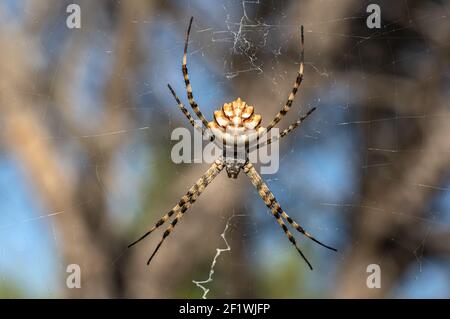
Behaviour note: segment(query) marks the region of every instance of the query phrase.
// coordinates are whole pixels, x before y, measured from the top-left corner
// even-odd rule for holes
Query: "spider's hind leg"
[[[269,123],[266,129],[269,131],[285,116],[290,109],[294,100],[296,94],[303,80],[304,66],[304,35],[303,26],[301,26],[301,61],[299,67],[298,73],[291,92],[288,98],[286,103],[277,114],[273,120]]]
[[[214,135],[209,134],[209,132],[208,127],[204,128],[196,123],[194,119],[190,113],[185,107],[170,84],[167,84],[168,87],[171,93],[178,105],[178,106],[182,112],[188,120],[193,127],[202,133],[202,135],[208,137],[211,142],[215,139]]]
[[[206,128],[208,127],[208,122],[201,111],[197,103],[194,98],[193,93],[192,87],[190,83],[189,74],[187,66],[187,52],[191,27],[192,27],[193,17],[191,17],[186,35],[182,65],[182,71],[184,79],[188,100],[191,107]]]
[[[296,122],[292,123],[288,128],[284,130],[280,133],[276,135],[271,137],[270,139],[261,141],[255,146],[248,151],[250,152],[256,150],[254,149],[259,149],[275,142],[286,136],[291,132],[294,130],[313,113],[316,109],[316,107],[313,107],[303,116],[299,118]]]

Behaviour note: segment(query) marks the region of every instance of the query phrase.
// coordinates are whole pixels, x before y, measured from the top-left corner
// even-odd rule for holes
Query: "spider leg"
[[[191,190],[189,190],[187,194],[182,197],[178,204],[167,213],[160,218],[153,227],[142,236],[140,238],[128,245],[128,249],[129,248],[133,246],[145,238],[162,225],[175,213],[187,203],[192,195]]]
[[[186,117],[192,126],[197,129],[202,131],[203,133],[203,128],[198,125],[193,118],[190,113],[185,107],[178,97],[177,95],[169,83],[168,85],[167,85],[177,103],[179,107],[182,112]]]
[[[178,212],[174,219],[164,232],[162,237],[160,241],[157,246],[148,260],[147,265],[148,265],[156,254],[159,249],[164,241],[171,233],[176,225],[181,219],[184,215],[184,214],[211,182],[221,171],[223,169],[223,165],[221,161],[217,160],[199,180],[194,185],[189,191],[192,191],[192,195],[189,200],[185,204]]]
[[[295,129],[313,113],[316,109],[316,107],[313,107],[303,116],[298,119],[297,121],[292,124],[286,129],[284,130],[279,134],[271,137],[269,140],[258,143],[258,144],[250,149],[249,148],[249,152],[254,151],[252,150],[258,149],[270,144],[279,140],[288,134]]]
[[[258,173],[256,171],[251,163],[247,163],[244,167],[244,171],[250,179],[252,183],[255,187],[268,208],[271,210],[272,214],[276,219],[278,223],[285,233],[289,240],[295,247],[301,256],[305,261],[311,270],[314,270],[311,264],[298,246],[294,237],[288,229],[276,207],[273,205],[274,201],[266,194],[265,189],[267,186],[262,180]]]
[[[310,234],[294,220],[281,208],[278,202],[274,199],[274,207],[288,223],[298,231],[304,235],[318,244],[328,249],[335,251],[337,251],[337,249],[327,245],[321,242],[316,239]],[[273,198],[273,194],[269,191],[270,193]]]
[[[176,212],[177,213],[175,217],[163,234],[162,238],[151,256],[148,261],[148,265],[157,252],[165,239],[165,238],[169,236],[175,226],[183,216],[188,209],[197,199],[204,190],[211,182],[222,170],[224,166],[220,160],[216,160],[200,179],[196,182],[182,198],[178,204],[168,213],[161,218],[151,229],[140,238],[129,246],[129,248],[146,237],[157,228],[162,225],[166,221]]]
[[[337,251],[337,249],[329,246],[319,241],[315,238],[294,220],[283,210],[271,191],[270,190],[267,185],[263,182],[261,178],[259,177],[262,183],[261,188],[262,192],[263,192],[265,197],[269,199],[272,204],[272,208],[274,208],[281,216],[283,218],[294,228],[299,232],[313,241],[322,246],[333,251]],[[259,175],[255,169],[255,173]]]
[[[301,26],[301,60],[296,80],[293,86],[293,88],[290,94],[286,103],[281,109],[275,117],[270,123],[267,127],[266,130],[267,132],[271,130],[286,114],[289,110],[292,104],[299,87],[303,79],[304,63],[304,39],[303,26]]]
[[[162,225],[174,214],[184,208],[189,202],[193,203],[198,197],[194,197],[197,193],[199,188],[198,184],[202,181],[204,177],[210,176],[215,170],[214,168],[216,167],[221,170],[218,162],[215,162],[205,173],[188,191],[180,200],[178,204],[174,207],[167,213],[160,218],[153,227],[142,236],[138,239],[129,245],[128,247],[131,247],[139,242],[145,238]]]
[[[212,141],[214,140],[214,135],[212,135],[208,134],[206,130],[197,124],[190,113],[185,107],[171,86],[168,83],[168,87],[176,101],[180,109],[185,116],[193,127],[198,130],[201,131],[202,135],[207,136],[208,136],[209,140]]]
[[[166,237],[168,237],[173,230],[175,226],[181,218],[182,218],[184,214],[190,206],[192,204],[189,202],[184,206],[183,206],[174,219],[164,232],[162,237],[160,241],[150,257],[147,262],[147,265],[149,265],[151,261],[156,254],[159,249],[164,241]]]
[[[200,110],[198,105],[194,99],[192,89],[189,78],[187,64],[187,53],[189,38],[190,33],[193,20],[193,17],[191,17],[188,28],[185,41],[184,52],[182,63],[182,71],[184,78],[186,89],[188,99],[191,106],[193,110],[198,117],[202,122],[205,127],[208,127],[208,122]]]

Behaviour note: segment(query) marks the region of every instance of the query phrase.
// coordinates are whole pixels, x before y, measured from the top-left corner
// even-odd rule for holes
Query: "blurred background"
[[[207,281],[216,250],[228,248],[217,257],[208,297],[225,298],[257,297],[270,298],[338,297],[387,298],[450,298],[450,30],[448,1],[376,1],[381,9],[381,29],[369,29],[366,24],[368,2],[355,0],[325,1],[252,1],[150,0],[112,1],[4,0],[0,1],[0,268],[0,297],[200,298],[204,292],[192,281]],[[165,243],[149,267],[145,264],[163,232],[156,232],[131,250],[125,247],[154,224],[159,217],[173,207],[209,164],[174,164],[170,159],[172,129],[184,126],[193,132],[165,86],[170,82],[187,106],[181,67],[185,31],[190,17],[195,16],[190,42],[189,67],[195,97],[205,115],[210,119],[213,111],[239,96],[257,109],[266,125],[284,104],[294,82],[300,58],[300,24],[305,26],[305,78],[291,110],[279,126],[285,128],[312,106],[319,108],[301,127],[282,141],[279,173],[263,176],[287,213],[319,239],[339,249],[335,254],[294,233],[315,268],[312,273],[286,238],[245,175],[231,181],[223,172],[205,191]],[[73,2],[81,7],[81,29],[68,29],[66,7]],[[70,289],[66,286],[67,268],[72,263],[81,267],[81,289]],[[369,289],[366,284],[369,264],[381,266],[381,289]]]

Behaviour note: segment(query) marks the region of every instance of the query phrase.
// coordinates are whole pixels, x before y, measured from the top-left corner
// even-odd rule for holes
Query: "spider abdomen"
[[[245,149],[254,145],[257,143],[257,137],[265,130],[261,125],[262,116],[254,113],[254,107],[249,105],[244,101],[239,98],[230,103],[225,103],[221,109],[214,112],[214,121],[209,122],[208,126],[216,138],[216,143],[224,149],[233,151],[237,148]]]
[[[254,114],[254,107],[246,104],[247,103],[239,98],[230,103],[225,103],[222,108],[222,109],[214,112],[214,120],[217,125],[224,129],[231,128],[239,128],[243,130],[253,130],[257,129],[260,125],[262,118],[260,114]]]

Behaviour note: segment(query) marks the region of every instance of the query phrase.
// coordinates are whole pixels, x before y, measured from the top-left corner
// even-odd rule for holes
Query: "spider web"
[[[114,1],[99,6],[83,22],[82,32],[65,28],[65,6],[49,0],[45,8],[34,7],[28,2],[5,1],[0,7],[2,29],[23,39],[21,52],[34,51],[27,84],[17,95],[37,102],[33,112],[48,133],[45,140],[57,150],[55,162],[61,164],[63,182],[86,176],[86,188],[94,189],[91,194],[78,189],[71,204],[54,205],[39,185],[19,147],[8,145],[7,138],[20,136],[21,132],[9,133],[6,122],[1,122],[2,154],[0,236],[5,244],[0,250],[0,293],[32,297],[69,295],[65,286],[66,266],[71,263],[84,264],[84,260],[66,260],[68,242],[77,247],[77,239],[65,238],[61,226],[68,215],[83,212],[95,240],[114,243],[118,249],[105,249],[105,276],[126,286],[127,296],[162,297],[340,297],[356,286],[361,296],[369,295],[363,284],[350,286],[352,271],[362,273],[354,282],[365,280],[368,263],[380,264],[383,278],[392,278],[393,284],[382,294],[394,297],[450,297],[448,233],[450,221],[450,181],[444,164],[450,150],[443,137],[448,130],[449,109],[443,106],[448,99],[449,76],[442,61],[448,49],[448,5],[437,1],[427,3],[378,1],[381,8],[381,29],[368,29],[366,23],[368,2],[256,1],[228,0],[221,3],[187,0],[148,9],[148,16],[134,12],[123,19],[121,3]],[[300,47],[300,24],[305,28],[305,78],[291,110],[279,125],[282,130],[313,106],[319,108],[308,121],[281,141],[278,173],[262,176],[288,214],[323,242],[340,248],[336,255],[292,232],[316,270],[310,273],[244,175],[229,181],[223,172],[192,207],[162,247],[149,269],[144,263],[162,234],[158,233],[131,252],[123,248],[171,207],[204,171],[207,164],[174,164],[170,162],[171,132],[179,126],[191,129],[164,86],[170,82],[187,105],[180,69],[184,34],[190,15],[195,16],[189,50],[189,69],[195,97],[207,118],[224,103],[241,96],[263,116],[263,123],[268,123],[287,99],[298,68]],[[139,35],[128,43],[119,32],[121,18],[137,28]],[[24,28],[31,20],[39,28],[37,41]],[[116,59],[128,56],[134,63],[115,65]],[[127,93],[110,94],[125,81]],[[13,74],[20,72],[24,66],[12,63]],[[374,253],[369,258],[361,254],[362,249]],[[82,236],[83,230],[73,230],[74,237]],[[45,85],[39,84],[39,75],[44,73]],[[1,82],[0,92],[7,92],[5,81]],[[36,261],[31,270],[27,265],[30,258]],[[7,113],[6,107],[1,105],[0,112]],[[178,267],[182,256],[185,267]],[[13,102],[0,100],[5,106]]]

